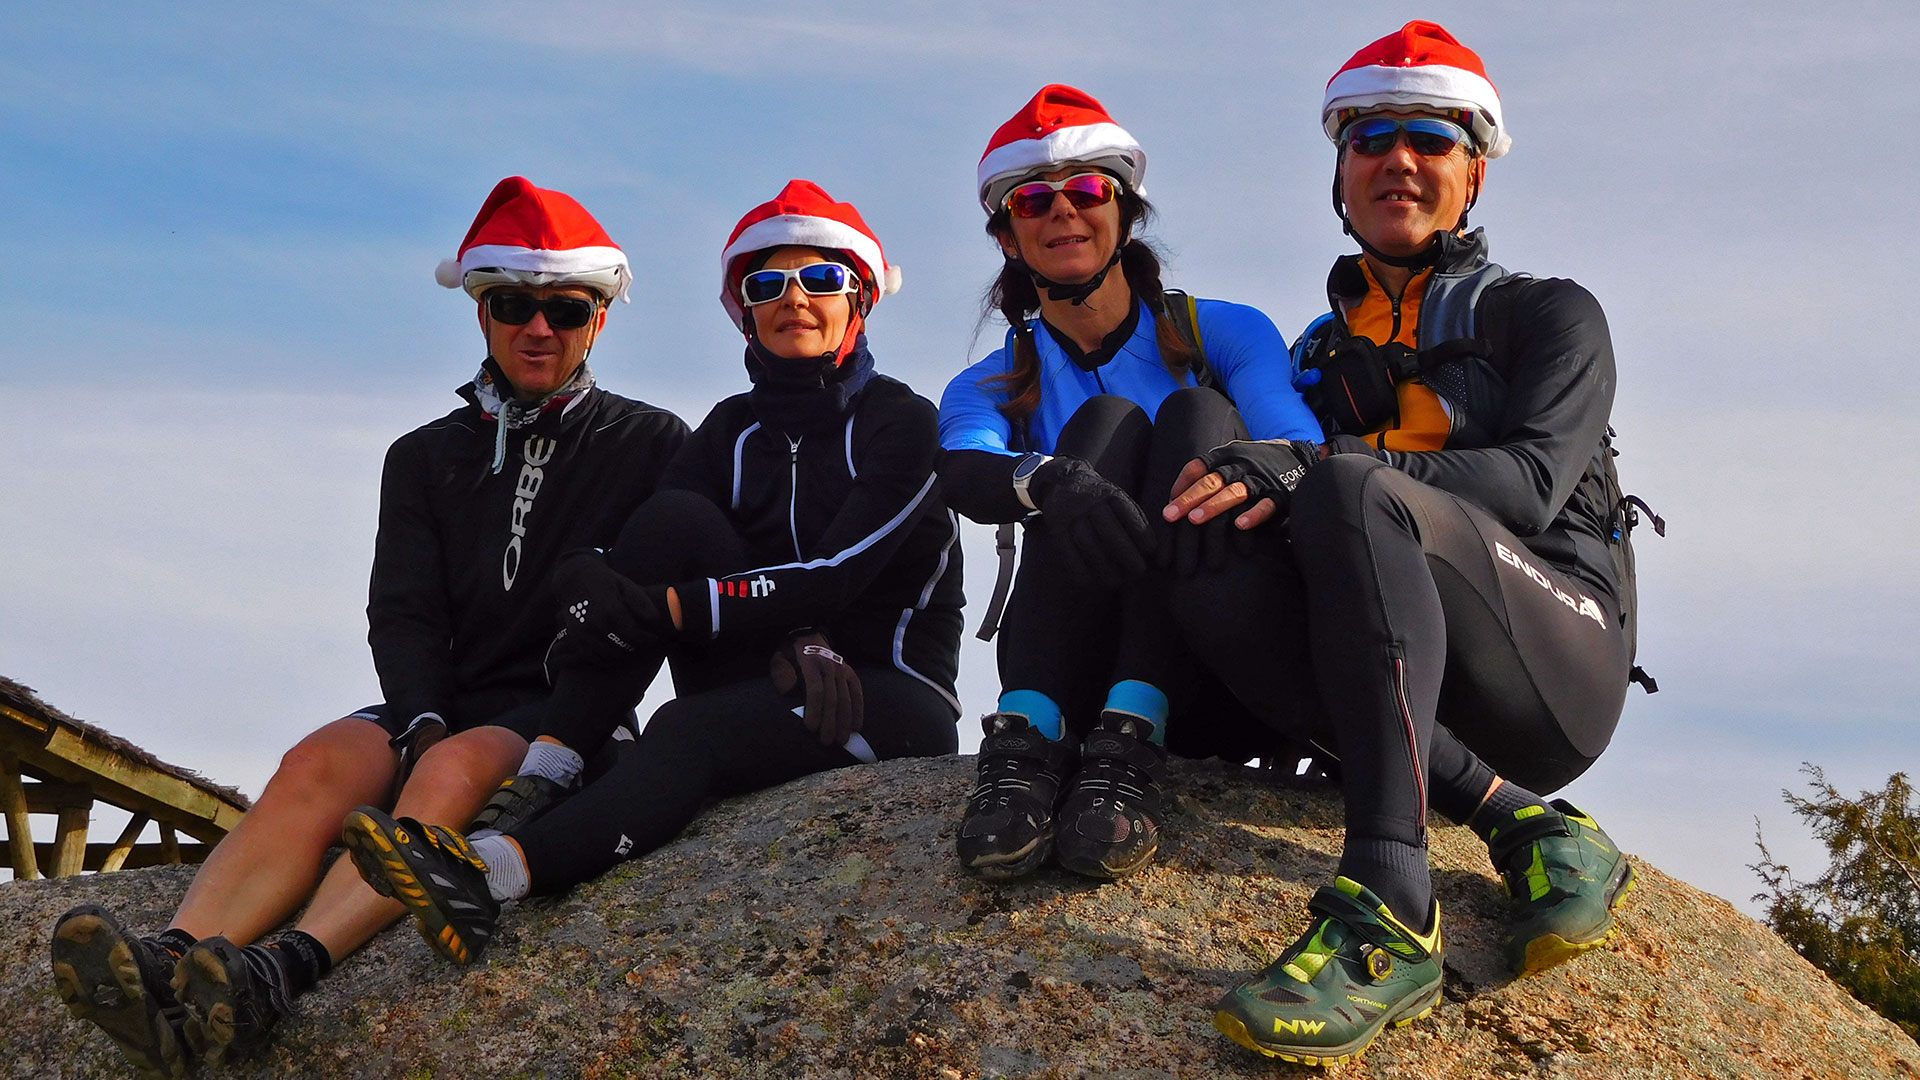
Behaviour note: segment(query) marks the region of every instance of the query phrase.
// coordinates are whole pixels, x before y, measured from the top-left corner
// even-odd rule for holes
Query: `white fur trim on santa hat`
[[[1067,163],[1112,160],[1130,190],[1144,197],[1145,151],[1129,132],[1115,123],[1097,123],[1060,128],[1042,138],[1016,140],[991,150],[980,161],[977,170],[977,189],[983,206],[991,215],[1015,179]]]
[[[569,278],[584,278],[589,275],[602,278],[610,271],[613,275],[611,299],[627,300],[632,278],[628,260],[618,247],[594,246],[558,250],[532,249],[510,245],[476,245],[467,249],[460,260],[445,259],[436,267],[435,280],[445,288],[462,288],[470,271],[489,268],[552,276],[552,284],[565,284]],[[581,282],[592,287],[603,282]]]
[[[1488,158],[1501,157],[1513,144],[1503,120],[1498,93],[1489,80],[1477,73],[1461,68],[1435,64],[1407,67],[1370,64],[1343,70],[1330,81],[1323,104],[1323,126],[1330,139],[1339,139],[1339,112],[1348,109],[1415,109],[1424,107],[1473,111],[1476,138],[1480,140]]]
[[[796,246],[843,250],[849,252],[859,264],[863,275],[876,285],[875,303],[883,295],[898,291],[900,278],[898,269],[885,263],[880,246],[872,237],[848,224],[824,217],[784,214],[757,222],[743,230],[725,250],[722,257],[722,304],[737,325],[744,315],[731,273],[732,263],[741,255],[770,248]]]

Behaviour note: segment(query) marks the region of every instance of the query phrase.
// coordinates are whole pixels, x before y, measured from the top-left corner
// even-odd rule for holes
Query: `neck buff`
[[[744,360],[753,387],[749,395],[751,407],[762,424],[790,435],[804,434],[833,427],[843,420],[854,398],[876,372],[864,332],[850,332],[849,344],[834,352],[796,359],[778,356],[765,349],[757,339],[749,337]]]
[[[497,419],[497,426],[492,473],[499,473],[504,463],[507,431],[527,426],[548,412],[563,412],[594,386],[594,375],[584,359],[572,377],[563,385],[538,400],[524,403],[514,396],[512,384],[492,356],[487,356],[467,390],[467,395],[488,419]]]

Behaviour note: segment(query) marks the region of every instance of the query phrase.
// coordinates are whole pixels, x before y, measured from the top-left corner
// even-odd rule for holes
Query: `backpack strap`
[[[1225,394],[1207,360],[1198,317],[1197,298],[1180,290],[1166,289],[1163,294],[1163,303],[1157,315],[1168,320],[1179,338],[1191,348],[1195,358],[1191,370],[1197,386],[1213,389]]]

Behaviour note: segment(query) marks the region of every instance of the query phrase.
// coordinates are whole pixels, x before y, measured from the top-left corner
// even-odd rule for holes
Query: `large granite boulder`
[[[1310,1075],[1233,1046],[1209,1025],[1217,996],[1299,933],[1311,891],[1331,878],[1341,838],[1338,799],[1332,791],[1273,787],[1256,772],[1214,763],[1175,763],[1170,781],[1179,803],[1156,867],[1124,882],[1100,885],[1051,870],[1014,886],[991,886],[961,874],[952,856],[955,811],[972,778],[972,758],[944,758],[841,770],[715,806],[673,844],[562,897],[513,909],[484,962],[464,970],[444,963],[404,926],[342,964],[260,1055],[221,1073],[241,1077],[1057,1077],[1163,1078]],[[1430,1019],[1384,1033],[1360,1061],[1325,1071],[1330,1077],[1920,1078],[1920,1048],[1731,906],[1645,865],[1610,945],[1524,983],[1506,977],[1497,953],[1506,900],[1478,841],[1464,828],[1436,828],[1432,851],[1448,946],[1446,996]],[[0,1073],[21,1078],[125,1076],[124,1063],[102,1035],[70,1020],[50,990],[45,949],[53,920],[74,902],[103,901],[136,926],[160,927],[184,891],[191,870],[177,867],[0,887],[0,970],[7,1009]]]

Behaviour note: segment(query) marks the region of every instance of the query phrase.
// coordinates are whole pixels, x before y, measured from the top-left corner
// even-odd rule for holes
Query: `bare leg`
[[[326,850],[337,842],[341,818],[355,806],[385,801],[399,761],[382,726],[349,716],[315,730],[287,753],[258,801],[212,852],[200,869],[171,925],[199,937],[222,935],[237,944],[246,944],[284,921],[313,894]]]
[[[450,737],[430,748],[408,779],[393,814],[463,829],[503,780],[514,772],[527,751],[527,743],[516,733],[501,727],[480,727]],[[401,903],[381,896],[364,883],[349,860],[341,859],[331,868],[296,928],[316,937],[337,962],[405,913]],[[333,841],[338,839],[341,819],[352,806],[342,808],[331,823]]]

